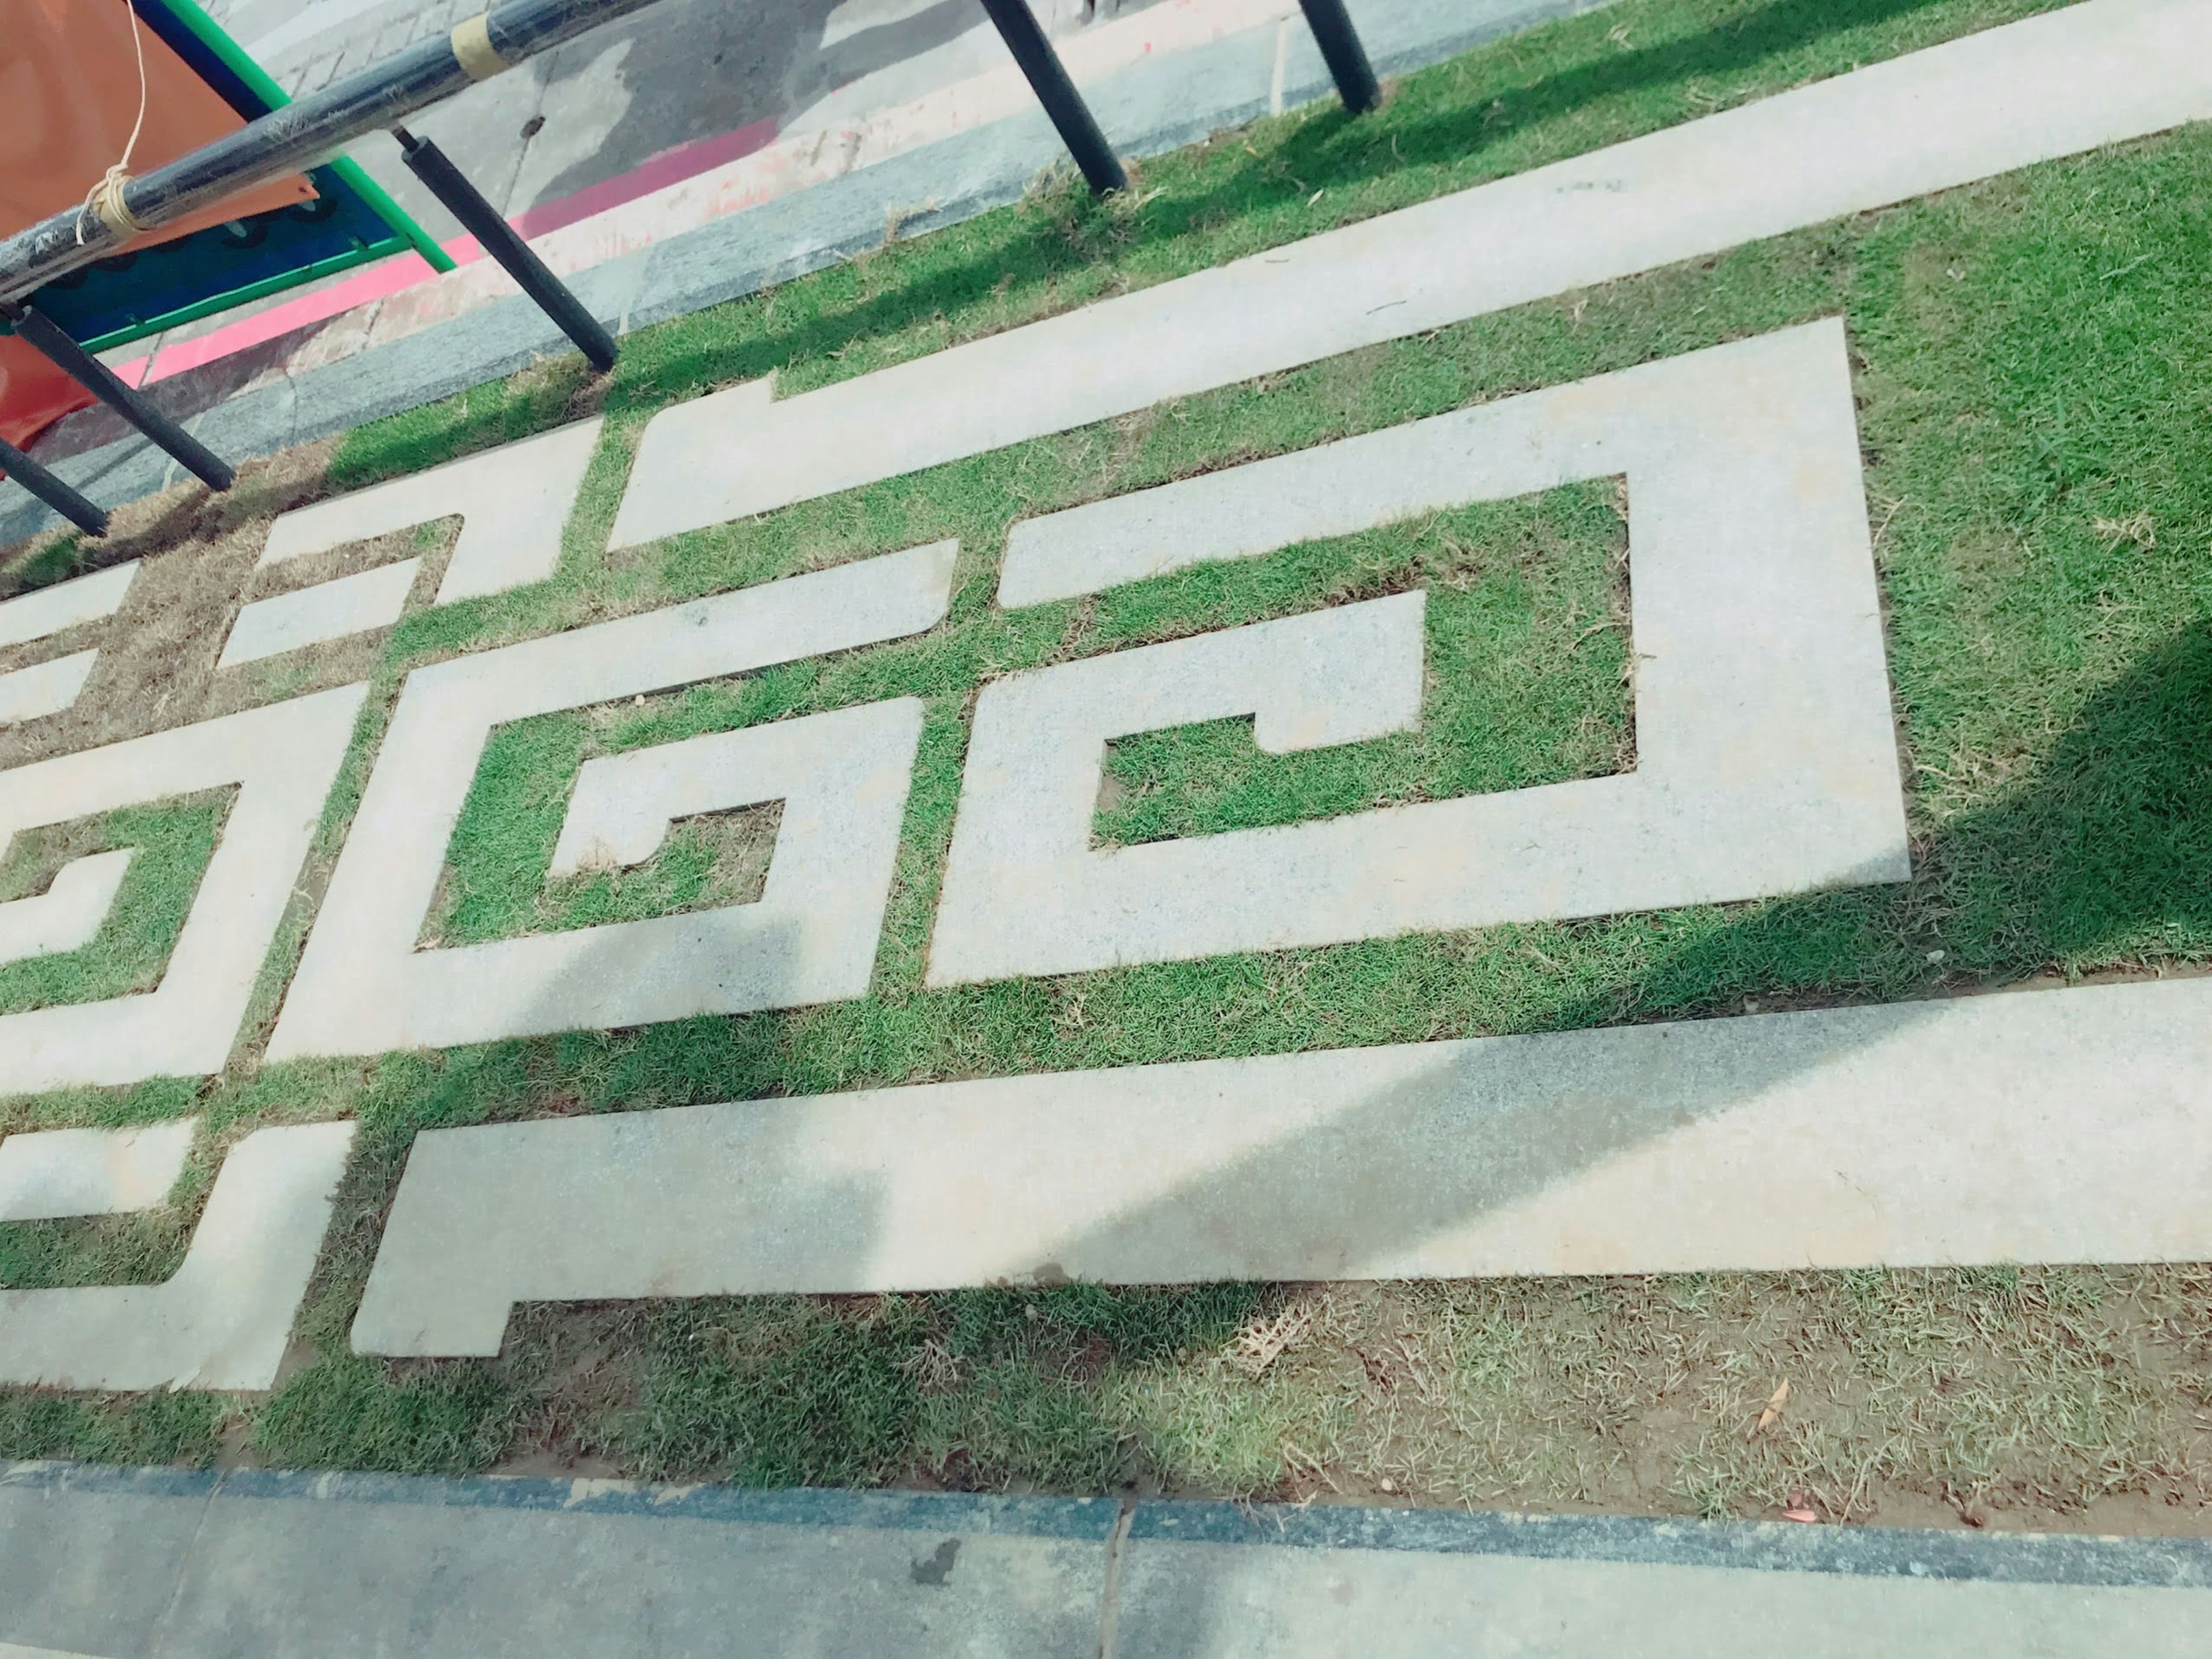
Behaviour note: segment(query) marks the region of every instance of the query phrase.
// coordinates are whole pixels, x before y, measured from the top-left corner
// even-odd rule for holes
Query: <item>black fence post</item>
[[[983,6],[1095,194],[1102,195],[1127,188],[1127,175],[1024,0],[981,0]]]
[[[1376,108],[1381,99],[1378,82],[1348,15],[1344,0],[1299,0],[1306,19],[1340,92],[1340,100],[1347,113],[1360,114]]]
[[[118,376],[59,326],[29,305],[0,304],[0,312],[20,337],[213,490],[227,490],[234,480],[234,470]]]
[[[391,129],[402,147],[404,161],[482,246],[556,323],[599,372],[605,373],[614,366],[618,350],[612,337],[433,142],[416,138],[402,125]]]
[[[0,470],[56,513],[60,514],[88,534],[104,536],[109,525],[107,513],[7,441],[0,439]]]

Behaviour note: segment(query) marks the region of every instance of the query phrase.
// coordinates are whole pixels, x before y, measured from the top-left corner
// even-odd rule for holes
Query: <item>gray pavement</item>
[[[26,1463],[0,1467],[0,1658],[61,1653],[103,1659],[257,1659],[259,1655],[521,1656],[721,1655],[1078,1656],[1084,1659],[1265,1655],[1771,1656],[2127,1654],[2139,1659],[2203,1653],[2212,1621],[2212,1547],[2203,1540],[2013,1536],[1819,1527],[917,1493],[780,1492],[530,1480],[428,1480],[380,1476],[111,1470]]]
[[[676,146],[763,123],[783,128],[818,106],[848,112],[902,102],[1004,60],[1005,53],[975,0],[659,0],[659,3],[469,90],[409,125],[436,141],[503,213],[514,216],[617,177]],[[219,0],[210,9],[294,96],[364,68],[485,8],[483,0]],[[461,228],[400,164],[397,145],[381,133],[353,147],[352,155],[441,242]],[[1033,0],[1040,19],[1058,36],[1142,10],[1155,0]]]

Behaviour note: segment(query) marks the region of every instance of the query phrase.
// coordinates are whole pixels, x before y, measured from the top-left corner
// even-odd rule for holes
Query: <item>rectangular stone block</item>
[[[0,724],[21,723],[58,713],[74,705],[88,679],[100,653],[95,650],[72,654],[0,675]]]
[[[944,1084],[429,1132],[416,1138],[352,1334],[358,1352],[391,1355],[493,1355],[518,1302],[766,1293],[854,1294],[1079,1279],[1118,1284],[2207,1260],[2212,1242],[2212,980],[2198,979]]]
[[[921,711],[913,699],[846,710],[611,757],[588,766],[570,807],[563,868],[578,868],[594,839],[649,857],[675,813],[781,797],[788,802],[761,902],[449,948],[417,949],[453,833],[490,732],[506,722],[713,678],[921,632],[945,615],[957,547],[945,541],[436,665],[409,677],[269,1048],[270,1058],[454,1044],[517,1035],[612,1027],[864,994],[891,872]]]
[[[392,625],[402,614],[421,561],[410,558],[246,605],[237,617],[217,661],[218,669],[276,655]]]
[[[0,604],[0,647],[27,643],[113,614],[121,607],[138,569],[137,562],[132,561],[94,574],[37,590]]]

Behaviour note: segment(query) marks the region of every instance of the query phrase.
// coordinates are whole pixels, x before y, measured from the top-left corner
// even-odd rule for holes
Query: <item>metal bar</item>
[[[201,42],[268,110],[283,106],[293,101],[282,87],[193,0],[160,0],[160,6]],[[437,273],[452,270],[456,265],[434,240],[349,157],[339,156],[325,164],[359,194],[391,228],[407,240]],[[145,0],[131,0],[143,16],[147,15]]]
[[[1372,68],[1348,15],[1344,0],[1299,0],[1310,28],[1330,70],[1346,111],[1355,115],[1372,111],[1380,102],[1380,88]]]
[[[130,180],[122,196],[130,217],[145,229],[155,228],[256,185],[319,165],[359,136],[391,126],[472,84],[476,78],[457,57],[449,37],[434,37],[402,50],[392,58],[276,109],[192,153]],[[21,299],[58,276],[106,258],[130,239],[94,214],[72,208],[0,241],[0,298]],[[492,52],[509,68],[607,22],[641,9],[654,0],[509,0],[486,13],[483,25]]]
[[[1030,10],[1026,0],[981,0],[983,6],[1095,194],[1126,190],[1127,176]]]
[[[610,333],[433,142],[416,138],[403,126],[393,128],[407,166],[562,330],[599,372],[605,373],[615,365],[617,347]]]
[[[349,156],[337,156],[324,165],[360,194],[386,224],[400,234],[434,272],[441,274],[457,269],[457,263],[434,237],[406,212]]]
[[[105,536],[108,525],[108,515],[104,510],[4,440],[0,440],[0,470],[47,506],[90,535]]]
[[[139,393],[35,307],[0,302],[0,312],[20,337],[215,491],[227,490],[234,480],[234,470]]]

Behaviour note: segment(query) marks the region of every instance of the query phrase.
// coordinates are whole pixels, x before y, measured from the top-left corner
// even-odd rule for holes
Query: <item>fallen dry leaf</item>
[[[1303,1337],[1313,1323],[1320,1310],[1318,1301],[1308,1299],[1288,1306],[1272,1316],[1258,1317],[1249,1322],[1232,1338],[1227,1356],[1230,1363],[1249,1376],[1256,1377],[1265,1372],[1273,1360]]]
[[[1766,1406],[1760,1413],[1752,1431],[1753,1436],[1765,1430],[1781,1416],[1783,1409],[1790,1397],[1790,1385],[1785,1378],[1778,1384]]]

